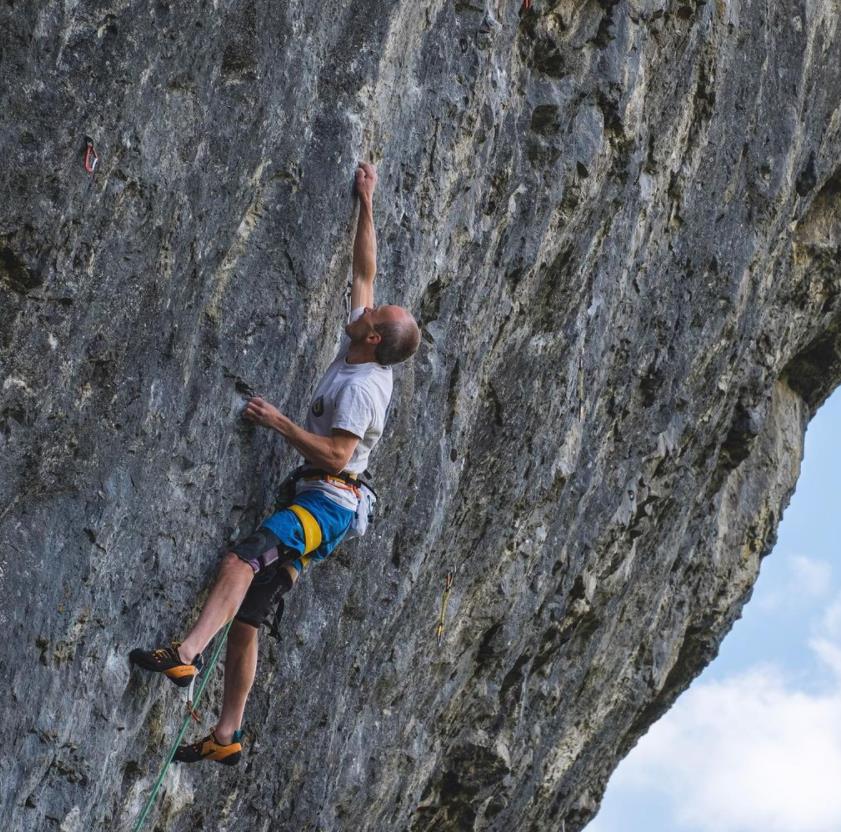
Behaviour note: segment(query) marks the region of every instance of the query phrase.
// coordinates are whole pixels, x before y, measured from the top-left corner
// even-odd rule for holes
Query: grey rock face
[[[10,3],[2,7],[0,278],[0,526],[3,707],[0,822],[5,830],[130,829],[182,718],[183,702],[169,685],[127,668],[128,649],[177,637],[191,621],[227,539],[246,533],[272,505],[273,490],[297,459],[280,439],[242,424],[237,415],[249,385],[298,419],[335,346],[350,258],[353,168],[363,157],[379,163],[380,299],[408,304],[424,322],[422,349],[398,377],[387,433],[373,460],[382,513],[370,534],[311,572],[290,597],[281,645],[264,642],[248,718],[248,763],[241,771],[171,769],[154,817],[157,830],[300,830],[581,829],[596,810],[607,778],[620,759],[711,658],[746,601],[797,475],[806,421],[841,378],[841,37],[837,2],[768,4],[745,0],[541,0],[521,19],[516,0],[271,3],[263,1]],[[436,646],[435,626],[446,570],[456,573],[444,643]],[[101,156],[93,179],[81,169],[85,134]],[[222,698],[217,672],[209,701]]]

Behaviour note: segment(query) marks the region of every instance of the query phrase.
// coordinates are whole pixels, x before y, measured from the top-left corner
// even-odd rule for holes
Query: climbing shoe
[[[185,663],[178,655],[178,643],[174,643],[170,646],[147,651],[136,649],[132,650],[129,656],[130,662],[146,670],[163,673],[176,685],[180,687],[187,687],[200,671],[202,666],[202,659],[200,655],[195,658],[192,663]]]
[[[241,742],[243,734],[242,729],[234,732],[231,743],[227,744],[219,743],[213,731],[207,737],[192,744],[179,746],[174,755],[176,761],[187,763],[194,763],[206,759],[212,760],[228,766],[238,765],[241,758]]]

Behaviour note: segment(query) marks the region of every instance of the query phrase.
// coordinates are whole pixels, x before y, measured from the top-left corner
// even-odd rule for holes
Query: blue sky
[[[783,518],[775,548],[765,560],[751,601],[723,644],[719,656],[663,718],[640,741],[611,777],[600,814],[588,825],[586,832],[841,832],[841,563],[836,548],[841,535],[841,443],[836,430],[841,421],[841,395],[838,391],[819,411],[807,430],[804,461],[795,494]]]

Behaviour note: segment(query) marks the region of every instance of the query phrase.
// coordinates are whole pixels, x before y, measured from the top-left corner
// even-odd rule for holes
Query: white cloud
[[[701,832],[840,832],[841,823],[841,671],[828,689],[816,694],[799,690],[786,680],[779,669],[768,664],[719,682],[702,682],[691,689],[661,721],[654,726],[616,773],[614,787],[635,791],[644,788],[665,793],[673,806],[676,828]],[[815,639],[812,647],[824,661],[841,670],[841,648],[828,640]]]
[[[841,594],[827,607],[824,613],[822,623],[822,628],[827,637],[841,641]]]
[[[761,596],[756,599],[754,604],[755,608],[765,613],[776,613],[788,610],[797,610],[802,608],[804,604],[809,603],[826,596],[831,587],[832,577],[832,567],[828,562],[803,555],[791,555],[775,554],[774,557],[785,559],[788,580],[779,582],[774,588],[764,587]]]
[[[818,626],[814,628],[814,636],[809,642],[809,646],[812,650],[827,667],[831,669],[841,686],[841,594],[838,594],[835,598],[824,610]]]
[[[841,646],[826,638],[815,638],[808,643],[811,648],[825,664],[829,667],[839,680],[841,680]]]
[[[789,562],[794,584],[792,590],[813,598],[818,598],[826,595],[830,588],[832,573],[831,566],[828,562],[801,555],[794,555]]]

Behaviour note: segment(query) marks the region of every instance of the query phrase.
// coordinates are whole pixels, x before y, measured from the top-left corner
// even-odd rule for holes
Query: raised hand
[[[356,171],[355,178],[355,185],[357,193],[361,199],[371,201],[378,179],[377,172],[375,166],[369,163],[364,162],[360,162]]]

